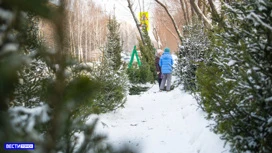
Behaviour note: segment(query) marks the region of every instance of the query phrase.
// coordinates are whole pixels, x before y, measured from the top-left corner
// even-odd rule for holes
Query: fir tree
[[[120,36],[120,25],[117,21],[115,16],[111,17],[110,16],[109,21],[107,26],[108,28],[108,33],[107,38],[106,51],[105,56],[113,62],[111,64],[114,70],[118,70],[120,67],[122,63],[121,60],[121,56],[122,48]]]
[[[179,47],[177,64],[176,65],[174,73],[178,76],[177,79],[178,84],[182,84],[184,85],[184,89],[185,91],[194,92],[196,89],[196,75],[195,73],[199,65],[199,63],[203,61],[205,57],[204,58],[204,53],[208,46],[209,46],[209,42],[203,26],[196,20],[193,21],[195,22],[191,25],[185,26],[183,30],[184,35],[183,44],[183,45]]]
[[[250,152],[267,153],[272,152],[271,141],[272,143],[272,120],[272,76],[272,38],[272,19],[271,12],[272,8],[271,1],[267,0],[262,1],[246,0],[224,5],[222,14],[224,19],[222,23],[219,23],[220,27],[215,28],[210,38],[212,42],[208,56],[212,58],[206,61],[197,71],[198,88],[200,92],[201,102],[208,114],[215,122],[214,131],[223,134],[222,138],[230,142],[232,147],[232,152]]]
[[[141,52],[141,58],[143,66],[147,66],[148,64],[149,70],[151,73],[151,77],[150,82],[153,83],[155,82],[157,76],[156,72],[155,61],[155,53],[156,51],[154,47],[148,34],[148,32],[144,25],[143,27],[143,31],[144,45],[140,40],[139,43],[139,48]]]
[[[128,79],[126,75],[125,70],[122,69],[121,64],[122,66],[121,56],[122,48],[120,36],[120,25],[117,21],[115,16],[109,18],[108,25],[107,24],[108,30],[107,41],[106,46],[104,51],[103,49],[103,60],[95,70],[92,75],[95,79],[105,83],[102,87],[101,92],[96,96],[94,101],[90,107],[91,112],[98,113],[104,113],[108,111],[111,111],[123,106],[126,101]]]
[[[43,38],[39,38],[38,35],[39,30],[38,25],[41,18],[32,12],[27,12],[25,20],[27,20],[23,22],[21,36],[23,41],[21,45],[22,50],[24,55],[32,60],[28,65],[24,65],[18,72],[20,82],[16,86],[14,94],[14,98],[11,103],[12,106],[17,106],[34,107],[42,105],[41,101],[43,101],[45,96],[45,86],[48,80],[53,76],[51,70],[47,66],[44,60],[41,55],[43,48]]]

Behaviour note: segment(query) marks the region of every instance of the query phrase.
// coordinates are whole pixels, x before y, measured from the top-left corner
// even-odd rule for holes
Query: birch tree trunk
[[[88,53],[87,55],[89,49],[88,46],[88,25],[87,27],[88,23],[87,21],[85,24],[85,44],[84,57],[84,62],[87,62]]]
[[[105,31],[106,27],[104,23],[105,22],[106,14],[102,11],[101,7],[95,5],[93,1],[89,1],[85,3],[85,0],[78,0],[76,1],[66,0],[71,4],[67,7],[70,8],[67,12],[68,17],[67,24],[67,29],[69,30],[67,33],[69,37],[67,42],[69,43],[69,53],[73,55],[77,60],[81,62],[85,62],[89,60],[89,55],[92,51],[96,50],[100,47],[105,43],[104,41],[106,36]]]

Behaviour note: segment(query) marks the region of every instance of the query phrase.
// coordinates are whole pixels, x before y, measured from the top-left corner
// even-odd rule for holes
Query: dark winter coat
[[[160,59],[159,64],[161,67],[161,71],[163,74],[167,74],[172,73],[173,58],[172,57],[170,53],[171,52],[164,52]]]
[[[161,79],[162,74],[161,73],[161,68],[159,64],[160,58],[161,57],[156,56],[155,60],[156,72],[159,72],[159,74],[157,74],[159,79],[160,77]]]

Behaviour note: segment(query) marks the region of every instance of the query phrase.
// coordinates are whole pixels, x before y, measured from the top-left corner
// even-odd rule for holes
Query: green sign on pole
[[[135,55],[137,60],[138,66],[141,66],[141,62],[138,55],[136,48],[136,46],[134,46],[134,48],[132,52],[131,59],[130,58],[129,69],[131,67],[134,59],[134,55]]]

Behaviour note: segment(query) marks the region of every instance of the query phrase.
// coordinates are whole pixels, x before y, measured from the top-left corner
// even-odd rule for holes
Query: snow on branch
[[[181,43],[183,41],[183,37],[180,31],[179,30],[177,25],[174,19],[174,18],[170,13],[166,6],[167,5],[165,5],[161,2],[158,0],[154,0],[162,7],[163,7],[166,12],[170,18],[178,35]]]
[[[14,130],[19,133],[25,133],[23,132],[30,133],[34,130],[35,125],[48,122],[50,120],[49,111],[50,109],[48,105],[42,105],[44,106],[33,108],[26,108],[21,106],[12,108],[9,110],[9,114],[11,119],[11,124]]]
[[[272,27],[269,25],[265,23],[261,20],[259,16],[252,12],[248,15],[248,18],[254,20],[252,21],[256,22],[253,24],[256,25],[255,23],[259,22],[257,23],[259,23],[265,27],[272,31]]]

